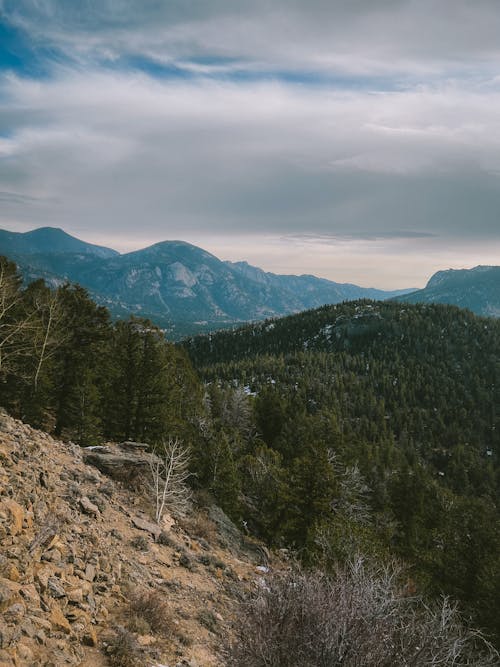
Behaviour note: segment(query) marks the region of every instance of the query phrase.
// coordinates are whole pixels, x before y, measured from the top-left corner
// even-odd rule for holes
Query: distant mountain
[[[111,257],[118,254],[115,250],[84,242],[68,234],[61,229],[49,227],[43,227],[24,233],[19,233],[0,230],[0,246],[1,252],[9,256],[18,255],[76,253],[103,258]]]
[[[235,324],[293,313],[330,303],[362,298],[388,299],[411,290],[391,292],[337,283],[309,275],[289,276],[268,273],[245,262],[224,262],[202,249],[182,241],[164,241],[141,250],[120,255],[116,251],[85,243],[57,229],[43,228],[26,234],[0,232],[0,252],[15,260],[28,281],[41,277],[53,285],[66,281],[76,282],[85,287],[98,302],[108,307],[115,316],[123,317],[130,313],[148,317],[169,330],[173,337]]]
[[[454,305],[468,309],[477,314],[485,316],[500,317],[500,266],[478,266],[472,269],[450,270],[440,271],[434,274],[428,282],[425,288],[399,297],[398,300],[413,303],[441,303]]]

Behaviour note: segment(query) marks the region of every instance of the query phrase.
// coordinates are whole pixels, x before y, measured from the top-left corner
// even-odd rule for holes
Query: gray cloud
[[[234,3],[224,0],[182,2],[107,0],[74,2],[59,0],[0,0],[4,19],[25,31],[37,49],[57,48],[73,60],[51,65],[50,75],[38,81],[5,73],[0,78],[0,226],[22,230],[45,224],[59,225],[87,239],[130,248],[167,238],[184,238],[236,260],[234,237],[245,238],[244,259],[268,261],[267,268],[291,271],[293,262],[306,271],[354,281],[356,276],[336,273],[351,271],[358,252],[372,272],[379,263],[380,286],[404,286],[395,280],[396,271],[409,270],[407,285],[450,260],[449,248],[462,263],[474,245],[474,262],[495,263],[487,253],[500,250],[498,215],[500,208],[500,94],[496,74],[500,60],[500,17],[496,0],[456,0],[452,3],[348,0]],[[154,77],[124,65],[124,58],[134,54],[198,74],[193,80]],[[236,76],[236,72],[273,73],[273,78]],[[311,72],[326,77],[308,86]],[[298,74],[297,80],[287,78],[283,71]],[[405,257],[404,265],[394,260],[398,253]],[[344,77],[338,85],[327,77]],[[389,276],[388,257],[395,265]],[[377,282],[357,277],[364,285]],[[409,262],[412,251],[420,256]]]
[[[415,232],[460,238],[496,238],[498,234],[497,214],[500,204],[500,96],[450,87],[445,91],[422,90],[398,93],[344,93],[274,84],[224,84],[213,82],[159,82],[142,75],[121,75],[89,72],[39,82],[7,77],[0,84],[4,101],[0,121],[8,126],[8,135],[0,139],[0,188],[45,201],[42,207],[30,206],[15,213],[21,223],[53,222],[82,226],[95,224],[137,235],[140,230],[161,238],[199,230],[273,232],[281,235],[304,232],[372,238],[396,230],[408,237]]]
[[[139,54],[162,62],[180,64],[206,58],[204,73],[210,71],[210,64],[219,72],[221,63],[212,59],[228,60],[226,70],[236,59],[236,67],[250,70],[279,69],[365,74],[398,72],[402,77],[441,74],[487,78],[496,74],[496,64],[499,54],[500,15],[497,0],[438,2],[434,0],[287,0],[255,0],[250,3],[236,3],[232,0],[193,0],[188,3],[183,0],[99,0],[82,0],[78,3],[67,0],[0,0],[0,7],[6,21],[25,29],[36,44],[62,49],[77,59],[97,58],[112,61],[125,54]]]

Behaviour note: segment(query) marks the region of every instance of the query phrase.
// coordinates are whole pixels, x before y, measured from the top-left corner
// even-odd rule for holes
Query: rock
[[[6,567],[5,572],[5,577],[10,580],[14,582],[19,582],[20,578],[20,574],[18,568],[13,564],[11,564]]]
[[[242,541],[242,536],[239,530],[227,515],[223,511],[220,507],[213,505],[209,508],[208,513],[209,517],[216,525],[219,533],[226,547],[233,549],[240,546]]]
[[[86,630],[82,637],[82,643],[87,646],[94,647],[98,646],[98,641],[96,632],[93,626],[89,625]]]
[[[38,592],[34,584],[24,584],[20,590],[20,593],[23,599],[30,605],[37,606],[40,601],[40,597]]]
[[[60,580],[55,577],[49,577],[47,586],[48,592],[53,598],[60,598],[65,597],[66,594],[64,588],[61,583]]]
[[[30,619],[26,618],[22,621],[20,628],[22,633],[22,634],[30,638],[34,638],[36,634],[36,629]]]
[[[84,576],[86,580],[90,582],[94,581],[96,575],[96,571],[95,566],[90,563],[89,562],[86,566]]]
[[[79,504],[84,513],[95,516],[96,517],[100,515],[100,512],[97,506],[93,503],[85,496],[79,499]]]
[[[46,569],[41,569],[36,572],[35,576],[35,580],[38,584],[41,590],[41,591],[45,591],[48,586],[48,581],[52,573],[52,570]]]
[[[14,623],[17,625],[25,615],[26,609],[22,602],[17,602],[12,605],[6,609],[3,613],[3,619],[9,623]]]
[[[133,481],[137,476],[150,470],[150,457],[142,449],[127,451],[118,448],[106,447],[100,447],[98,448],[87,448],[83,450],[84,459],[86,463],[93,465],[103,473],[117,480],[128,482]]]
[[[61,562],[62,558],[62,556],[61,552],[57,549],[51,549],[51,550],[44,552],[41,557],[42,560],[57,563]]]
[[[0,648],[0,663],[1,667],[15,667],[15,664],[11,656],[6,650],[1,650]]]
[[[0,578],[0,612],[1,612],[8,608],[19,600],[20,585],[16,583],[4,578]]]
[[[13,634],[13,628],[9,628],[6,622],[0,617],[0,649],[4,649],[8,647],[12,638]]]
[[[132,517],[132,522],[135,527],[139,529],[147,532],[151,534],[156,540],[162,532],[160,527],[156,524],[145,520],[138,517]]]
[[[124,450],[139,451],[146,451],[149,449],[149,445],[146,443],[141,443],[133,441],[125,441],[118,444],[119,448]]]
[[[24,519],[24,511],[22,507],[15,501],[11,499],[8,499],[2,502],[2,507],[5,508],[10,515],[10,519],[9,534],[13,536],[17,535],[22,532],[23,525]]]
[[[22,641],[18,643],[17,650],[17,656],[22,664],[27,665],[31,665],[33,662],[34,655],[32,650],[30,646],[25,642]]]
[[[69,634],[71,631],[71,627],[69,622],[63,614],[61,609],[56,605],[54,605],[51,610],[49,619],[52,626],[55,630],[60,630],[64,632]]]
[[[11,458],[12,449],[11,447],[7,445],[7,443],[0,442],[0,462],[4,465],[9,465],[12,463]]]
[[[76,588],[67,592],[67,597],[70,602],[79,603],[83,602],[83,589],[81,588]]]

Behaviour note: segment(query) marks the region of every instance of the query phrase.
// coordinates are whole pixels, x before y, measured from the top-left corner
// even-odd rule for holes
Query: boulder
[[[18,535],[22,531],[24,519],[24,510],[17,502],[12,499],[7,499],[2,502],[2,509],[6,510],[10,519],[8,531],[13,536]]]
[[[100,515],[99,508],[93,503],[85,496],[79,499],[79,504],[84,513],[95,516],[96,517]]]
[[[148,474],[150,469],[150,455],[146,453],[142,445],[139,447],[114,447],[110,446],[90,448],[84,448],[83,453],[84,461],[94,466],[104,474],[120,481],[131,482],[139,476],[145,473]],[[132,443],[135,445],[141,444],[139,443]]]
[[[156,524],[138,517],[132,517],[132,522],[135,527],[139,529],[149,533],[153,536],[156,541],[162,532],[160,527]]]

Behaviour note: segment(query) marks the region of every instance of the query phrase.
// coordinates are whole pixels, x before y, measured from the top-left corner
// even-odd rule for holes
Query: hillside
[[[181,523],[167,513],[160,527],[151,523],[151,508],[141,490],[131,491],[131,484],[112,479],[85,462],[86,451],[72,444],[60,442],[3,414],[0,420],[0,609],[0,664],[4,667],[43,665],[98,667],[111,664],[208,666],[220,666],[220,636],[231,637],[231,612],[236,601],[263,575],[256,570],[265,554],[254,545],[245,547],[236,530],[217,508],[194,512]],[[117,647],[117,638],[124,644],[129,662],[108,663],[111,649]],[[163,627],[148,627],[148,601]],[[142,620],[133,619],[133,611],[139,595]],[[123,626],[130,628],[124,636]]]
[[[120,255],[114,251],[87,244],[57,229],[43,228],[24,234],[0,232],[0,252],[16,261],[27,282],[42,278],[54,288],[67,281],[77,283],[89,290],[95,300],[109,309],[115,317],[125,318],[131,313],[151,319],[166,330],[171,338],[179,338],[185,335],[296,312],[309,308],[356,298],[391,298],[409,290],[390,292],[334,282],[312,276],[275,275],[243,262],[224,262],[201,248],[182,241],[164,241],[144,249]]]
[[[233,638],[228,667],[257,667],[265,664],[316,665],[323,645],[340,657],[347,640],[352,652],[344,664],[372,666],[373,649],[386,656],[387,641],[394,647],[392,664],[411,663],[422,649],[420,635],[433,657],[455,649],[457,632],[469,636],[466,653],[474,652],[475,636],[439,608],[441,595],[452,596],[470,621],[500,645],[499,394],[500,321],[483,319],[451,306],[414,306],[385,302],[351,302],[188,341],[183,346],[167,343],[162,331],[138,317],[116,322],[78,286],[67,285],[52,291],[39,281],[23,287],[14,265],[0,258],[3,311],[0,320],[0,404],[18,418],[51,433],[66,445],[5,416],[2,422],[0,525],[6,549],[0,559],[1,651],[9,665],[22,650],[24,656],[57,651],[54,664],[76,664],[84,658],[82,645],[94,650],[86,665],[99,665],[97,649],[105,649],[110,667],[179,666],[175,653],[193,665],[223,664],[210,634],[200,634],[199,625],[218,636],[218,651]],[[371,631],[380,613],[380,598],[364,607],[365,592],[357,593],[356,614],[364,629],[359,650],[336,629],[345,622],[328,613],[318,646],[309,639],[318,627],[299,623],[294,663],[270,662],[261,656],[263,630],[269,638],[265,654],[283,647],[273,594],[286,595],[299,572],[296,567],[274,574],[253,567],[267,564],[269,554],[260,543],[312,571],[301,579],[311,594],[312,611],[295,618],[317,618],[317,593],[341,584],[338,594],[344,600],[344,587],[383,591],[384,603],[395,605],[392,626]],[[162,489],[179,516],[189,491],[195,496],[195,510],[182,519],[162,521]],[[408,576],[386,574],[394,557],[406,563]],[[430,630],[444,612],[448,618],[447,632]],[[493,648],[485,661],[462,664],[496,665]],[[405,622],[405,644],[392,641]],[[268,604],[271,616],[262,618],[262,604]],[[247,650],[260,658],[246,662]]]
[[[478,266],[472,269],[468,269],[439,271],[431,277],[425,288],[399,297],[398,300],[410,303],[444,303],[466,308],[479,315],[495,317],[500,317],[500,266]]]
[[[293,544],[312,560],[344,558],[353,550],[377,555],[394,554],[413,564],[421,586],[430,594],[446,593],[460,600],[480,624],[500,638],[499,614],[500,584],[500,411],[500,321],[478,317],[456,307],[440,305],[415,305],[362,301],[331,306],[186,341],[185,347],[203,379],[211,385],[231,388],[253,398],[256,429],[262,440],[240,464],[252,472],[243,477],[244,494],[250,499],[245,510],[253,529],[268,540]],[[261,465],[267,472],[266,482],[252,478]]]

